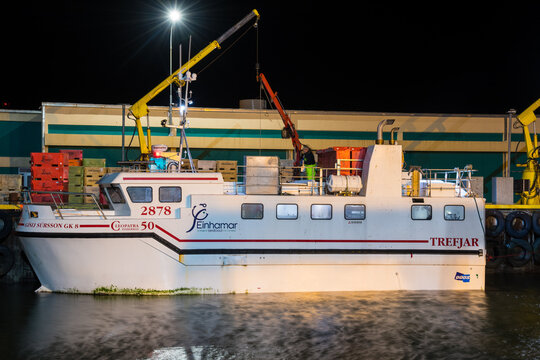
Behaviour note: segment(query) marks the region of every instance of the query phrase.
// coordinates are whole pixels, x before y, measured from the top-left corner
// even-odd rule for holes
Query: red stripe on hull
[[[184,180],[211,180],[216,181],[219,179],[216,177],[196,177],[192,178],[182,177],[170,177],[166,178],[158,177],[146,177],[142,178],[132,177],[124,177],[123,180],[135,180],[146,181],[150,180],[157,181]]]

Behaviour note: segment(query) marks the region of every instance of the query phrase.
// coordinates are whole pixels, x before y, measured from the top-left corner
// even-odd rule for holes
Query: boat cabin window
[[[182,192],[180,187],[160,187],[159,190],[159,201],[164,203],[175,202],[181,202],[182,198]]]
[[[292,220],[296,220],[298,217],[298,205],[296,204],[277,204],[276,207],[276,219]]]
[[[328,204],[312,204],[311,207],[311,218],[315,220],[328,220],[332,219],[332,205]]]
[[[412,205],[411,208],[411,216],[412,220],[431,220],[432,216],[432,209],[431,205]]]
[[[128,194],[130,198],[133,203],[148,203],[152,202],[152,188],[150,187],[128,187],[127,190]]]
[[[464,206],[460,205],[446,205],[444,208],[444,216],[445,220],[450,221],[459,221],[464,220],[465,215],[465,211]]]
[[[365,218],[365,205],[357,204],[346,204],[345,207],[344,213],[345,219],[350,220],[364,220]]]
[[[241,205],[241,215],[242,219],[262,219],[264,211],[263,204],[257,203],[245,203]]]
[[[113,186],[106,187],[105,190],[110,200],[113,204],[121,204],[125,203],[125,199],[120,188],[121,187],[119,187],[115,185],[111,185]]]

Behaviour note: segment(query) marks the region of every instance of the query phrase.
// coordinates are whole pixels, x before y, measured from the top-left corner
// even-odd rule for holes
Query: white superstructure
[[[485,284],[484,199],[472,197],[461,181],[438,180],[432,181],[421,180],[419,193],[410,196],[412,184],[408,174],[402,172],[402,150],[400,145],[372,145],[367,150],[361,177],[350,180],[360,192],[328,193],[319,189],[293,192],[294,184],[282,184],[278,194],[255,194],[230,190],[219,173],[177,173],[125,172],[106,175],[100,182],[111,209],[95,210],[79,210],[32,204],[26,204],[16,231],[44,290],[91,293],[98,288],[164,290],[188,289],[208,293],[387,290],[484,290]],[[348,179],[335,177],[333,186],[339,188]]]

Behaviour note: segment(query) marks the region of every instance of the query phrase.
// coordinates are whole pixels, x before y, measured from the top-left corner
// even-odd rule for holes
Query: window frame
[[[347,220],[365,220],[366,218],[366,208],[365,204],[345,204],[344,207],[344,219]],[[346,210],[348,206],[362,206],[363,208],[364,213],[363,218],[347,218],[347,210]]]
[[[411,214],[410,213],[411,220],[416,221],[428,221],[433,219],[433,209],[431,204],[415,204],[411,205]],[[415,207],[429,207],[430,211],[430,215],[429,218],[414,218],[413,215],[413,211],[412,209]]]
[[[313,220],[332,220],[333,216],[333,208],[332,204],[315,204],[311,204],[310,209],[310,218]],[[313,215],[313,207],[314,205],[316,206],[320,205],[329,206],[330,208],[330,217],[328,218],[314,218]]]
[[[130,199],[132,203],[141,204],[145,204],[152,203],[153,201],[153,190],[152,186],[130,186],[126,188],[126,192],[127,192]],[[150,201],[134,201],[131,194],[130,193],[130,189],[134,189],[135,188],[148,188],[152,191],[150,193],[151,197]]]
[[[465,219],[466,214],[465,213],[465,206],[463,205],[447,204],[449,205],[445,205],[444,208],[443,216],[445,221],[464,221]],[[447,206],[460,207],[463,209],[463,218],[459,219],[447,219],[446,216],[446,208]]]
[[[126,202],[126,198],[124,195],[121,187],[117,185],[113,184],[109,185],[111,186],[106,186],[104,187],[106,195],[111,204],[125,204]],[[115,189],[115,192],[117,192],[120,194],[121,198],[122,201],[117,202],[113,201],[113,199],[110,193],[109,194],[109,189]]]
[[[182,187],[178,186],[160,186],[158,190],[158,199],[160,203],[178,203],[182,202]],[[176,201],[163,201],[161,198],[161,189],[179,189],[180,191],[180,200]]]
[[[276,219],[281,220],[297,220],[298,218],[298,204],[294,203],[280,203],[276,204]],[[291,216],[290,218],[282,218],[278,217],[278,208],[280,205],[293,206],[295,206],[296,210],[296,215],[293,219]]]
[[[241,218],[245,220],[260,220],[264,218],[264,204],[262,203],[242,203],[241,206]],[[261,217],[244,217],[244,213],[243,211],[244,205],[260,205],[261,207]]]

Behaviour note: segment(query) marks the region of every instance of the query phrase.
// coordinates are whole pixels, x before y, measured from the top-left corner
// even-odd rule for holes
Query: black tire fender
[[[514,267],[519,267],[523,266],[529,262],[532,258],[533,248],[530,243],[526,240],[522,239],[516,239],[512,238],[507,244],[508,254],[507,258],[509,263]]]
[[[486,246],[486,254],[487,252],[486,261],[486,267],[491,268],[496,268],[505,261],[506,255],[506,247],[498,241],[487,241]]]
[[[505,226],[507,234],[511,236],[510,237],[522,239],[522,238],[526,237],[531,229],[531,217],[528,213],[521,211],[514,211],[507,215],[505,222]]]
[[[505,225],[505,220],[503,215],[501,211],[497,210],[489,209],[491,210],[486,210],[485,216],[486,230],[486,236],[492,237],[496,237],[501,234],[504,229]]]
[[[533,246],[533,252],[534,260],[536,264],[540,264],[540,238],[537,238],[534,242],[532,248]]]
[[[0,241],[2,241],[8,237],[12,231],[13,227],[13,220],[12,215],[6,212],[2,211],[0,211]]]
[[[14,264],[15,259],[13,253],[8,247],[4,246],[0,246],[0,277],[4,276],[5,275],[10,271]]]
[[[532,216],[532,229],[536,235],[540,235],[540,211],[535,211]]]

